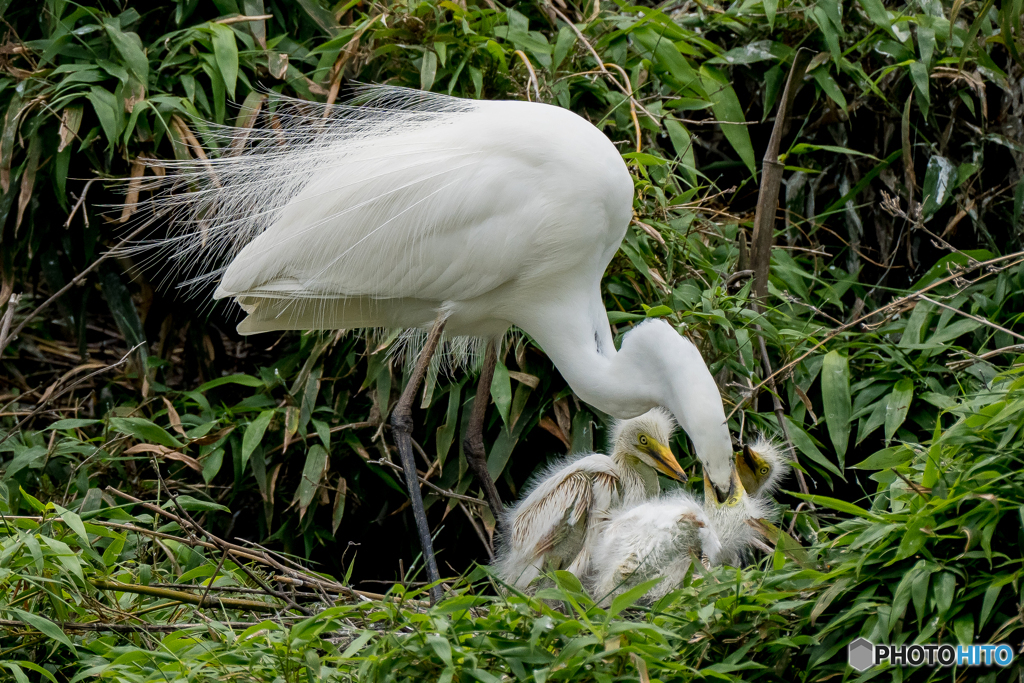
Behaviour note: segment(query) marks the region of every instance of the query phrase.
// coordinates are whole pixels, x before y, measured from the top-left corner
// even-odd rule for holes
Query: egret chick
[[[734,467],[728,497],[720,502],[708,477],[704,476],[705,498],[702,506],[688,493],[682,491],[618,511],[604,528],[591,551],[595,559],[592,586],[595,596],[606,603],[615,596],[643,582],[660,576],[665,579],[645,596],[644,601],[652,602],[662,597],[679,585],[694,562],[706,563],[708,567],[722,564],[739,565],[753,546],[770,550],[760,539],[754,520],[770,517],[771,509],[767,499],[747,495],[738,473]]]
[[[736,455],[735,464],[740,479],[746,492],[753,496],[767,497],[774,493],[789,470],[790,464],[789,458],[777,444],[765,436],[761,435],[751,444],[744,445],[741,451]]]
[[[525,589],[541,572],[564,569],[585,580],[592,569],[589,549],[594,546],[613,509],[623,505],[633,505],[657,496],[660,492],[658,472],[678,481],[685,481],[686,477],[668,445],[676,424],[667,410],[656,408],[636,418],[616,422],[610,441],[612,455],[583,454],[555,464],[537,478],[526,496],[507,512],[505,529],[495,565],[499,578],[519,589]]]

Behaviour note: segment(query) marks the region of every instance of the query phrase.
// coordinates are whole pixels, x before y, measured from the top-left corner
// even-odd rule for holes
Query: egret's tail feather
[[[351,263],[344,262],[346,254],[374,245],[379,257],[376,290],[402,284],[403,274],[395,271],[388,253],[415,258],[416,241],[400,240],[393,244],[374,244],[395,237],[387,228],[403,215],[413,214],[422,219],[424,236],[430,229],[429,213],[448,187],[465,176],[460,171],[473,164],[473,153],[439,149],[430,135],[417,137],[416,130],[451,122],[475,107],[472,101],[395,87],[361,86],[350,102],[331,106],[272,95],[254,117],[252,127],[221,126],[200,121],[191,122],[207,146],[205,151],[186,144],[191,160],[144,160],[154,173],[136,186],[152,195],[134,206],[137,221],[165,215],[166,234],[135,242],[121,249],[123,255],[142,256],[144,264],[159,268],[161,284],[178,286],[194,294],[219,283],[221,296],[244,295],[273,283],[275,274],[261,261],[262,272],[235,274],[234,281],[256,285],[225,289],[223,278],[241,252],[280,220],[286,208],[308,220],[288,227],[259,248],[263,252],[286,249],[320,270],[366,266],[354,263],[365,254],[352,253]],[[313,271],[298,283],[310,296],[335,293]],[[327,242],[332,232],[352,233],[345,250]],[[346,199],[344,207],[318,211],[309,209],[332,199]],[[388,291],[353,291],[344,294],[386,296]],[[253,320],[251,326],[257,329],[266,322]]]

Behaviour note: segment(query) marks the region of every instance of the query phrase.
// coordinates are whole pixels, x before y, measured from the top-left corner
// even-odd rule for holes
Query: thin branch
[[[428,487],[440,495],[457,500],[484,506],[489,505],[486,501],[461,494],[439,487],[435,485],[417,472],[420,483]],[[403,468],[395,463],[383,458],[370,462],[379,466],[386,466],[398,472],[404,472]]]
[[[468,508],[460,501],[457,505],[464,514],[487,551],[490,563],[495,560],[494,553],[486,536],[480,528],[476,521],[473,517]]]
[[[43,408],[81,384],[94,377],[117,367],[127,362],[130,356],[141,344],[139,344],[128,351],[121,359],[114,363],[103,367],[80,378],[67,386],[58,392],[54,392],[48,397],[44,396],[36,407],[23,418],[0,440],[0,444],[2,444],[15,433],[28,421],[43,411]]]
[[[118,253],[121,248],[149,227],[155,220],[163,215],[162,212],[146,222],[119,242],[116,246],[102,255],[64,286],[31,312],[11,333],[0,347],[0,354],[2,354],[4,347],[22,331],[28,323],[55,301],[77,284],[85,277],[113,254]]]
[[[625,95],[630,99],[633,105],[647,116],[653,120],[658,120],[649,111],[632,96],[631,90],[627,89],[606,67],[600,56],[583,34],[569,18],[565,14],[552,4],[550,6],[554,13],[565,22],[576,35],[580,41],[587,49],[596,62],[599,68],[601,73],[611,80],[614,85]]]
[[[863,322],[886,311],[895,309],[919,297],[924,293],[949,282],[963,277],[967,273],[980,268],[1024,256],[1024,250],[985,261],[971,264],[944,278],[938,280],[918,291],[895,300],[867,314],[861,316],[839,327],[827,331],[820,341],[798,357],[776,370],[754,387],[753,392],[758,390],[783,373],[787,372],[838,335]],[[739,402],[730,413],[727,419],[743,404]]]
[[[1006,328],[979,317],[965,312],[953,307],[932,299],[920,294],[917,298],[921,300],[926,301],[940,307],[954,312],[967,318],[1007,334],[1024,341],[1024,336]]]

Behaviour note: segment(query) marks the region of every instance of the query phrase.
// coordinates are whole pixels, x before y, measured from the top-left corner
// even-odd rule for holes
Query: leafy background
[[[895,642],[1018,642],[1024,488],[1022,347],[1024,115],[1021,1],[861,0],[626,3],[394,3],[240,0],[134,3],[0,2],[5,34],[0,50],[0,267],[0,300],[16,338],[0,342],[0,673],[19,680],[214,678],[522,680],[853,679],[843,649],[857,635]],[[178,296],[154,264],[102,255],[131,232],[146,159],[225,154],[203,122],[248,124],[245,109],[263,105],[267,90],[319,101],[343,97],[352,82],[384,82],[474,98],[540,99],[585,115],[618,145],[636,181],[635,219],[604,280],[606,308],[618,336],[645,317],[664,317],[697,342],[724,392],[733,435],[781,434],[780,414],[809,489],[792,477],[782,495],[777,551],[750,568],[717,570],[646,608],[633,593],[602,609],[564,574],[542,599],[500,595],[474,563],[486,563],[494,524],[466,467],[461,441],[477,384],[472,372],[429,378],[415,432],[442,572],[456,578],[451,599],[429,611],[420,604],[416,539],[385,419],[404,383],[406,369],[389,361],[389,342],[324,333],[237,336],[237,310]],[[496,372],[485,434],[489,468],[509,501],[539,466],[565,453],[602,446],[607,419],[576,400],[542,353],[524,339],[509,346]],[[797,55],[809,61],[782,141],[785,169],[766,308],[759,313],[751,295],[748,247],[764,152],[788,68]],[[271,575],[197,542],[199,527],[223,539],[246,539],[334,578],[287,604],[260,587]],[[208,595],[203,583],[270,606],[276,615],[263,623],[247,608],[192,606],[181,594]],[[1018,671],[870,671],[859,677],[942,678],[1018,676]],[[127,501],[106,487],[195,515],[196,528]],[[174,588],[171,596],[111,589],[110,584]],[[351,599],[342,584],[393,598]],[[685,437],[677,438],[681,463],[696,473]],[[86,622],[121,626],[85,631]]]

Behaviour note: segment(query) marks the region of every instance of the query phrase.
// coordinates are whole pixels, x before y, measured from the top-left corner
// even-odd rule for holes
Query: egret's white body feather
[[[592,585],[595,598],[606,600],[645,581],[660,576],[665,577],[645,598],[653,601],[665,595],[680,583],[694,560],[700,562],[703,555],[711,565],[717,563],[722,548],[720,539],[702,505],[691,495],[683,490],[629,507],[622,507],[604,528],[591,552],[594,566]]]
[[[771,517],[772,507],[765,499],[744,495],[735,507],[719,506],[706,501],[702,504],[686,492],[681,491],[618,510],[604,527],[595,545],[590,551],[593,561],[592,587],[596,598],[606,601],[638,584],[656,577],[665,578],[644,597],[648,601],[656,600],[678,587],[694,562],[707,562],[708,566],[741,564],[750,550],[764,545],[751,521]]]
[[[151,200],[154,208],[172,215],[172,235],[156,244],[191,284],[218,283],[215,297],[236,299],[248,315],[237,328],[244,333],[289,329],[426,328],[442,313],[446,315],[446,334],[496,338],[515,325],[541,346],[580,399],[618,418],[632,418],[660,405],[669,409],[692,439],[698,455],[716,486],[727,486],[732,448],[718,389],[697,349],[664,321],[652,320],[634,328],[616,351],[600,291],[601,277],[623,238],[632,214],[633,181],[617,149],[599,129],[570,111],[540,103],[466,100],[388,87],[366,88],[362,106],[336,105],[325,113],[324,106],[274,98],[255,129],[213,128],[212,135],[230,143],[230,153],[212,159],[161,163],[172,171],[162,186],[193,191],[163,193]]]

